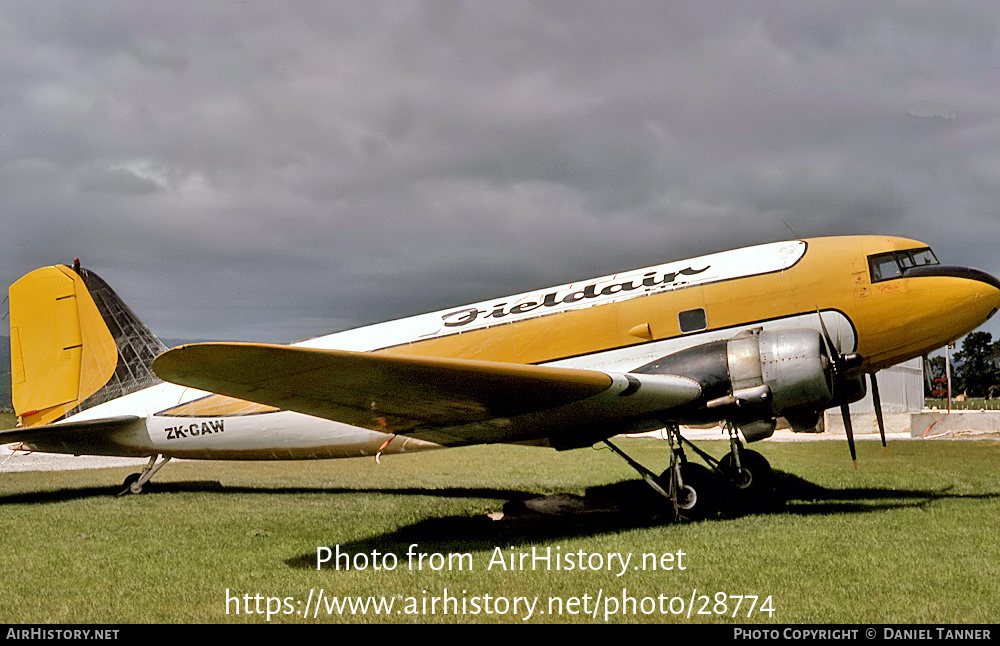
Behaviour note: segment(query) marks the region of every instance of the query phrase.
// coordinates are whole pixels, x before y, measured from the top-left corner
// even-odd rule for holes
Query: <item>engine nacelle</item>
[[[697,380],[702,387],[703,397],[690,412],[691,421],[729,419],[741,427],[748,442],[769,437],[774,431],[774,418],[788,413],[791,417],[800,416],[805,411],[821,411],[835,404],[832,363],[820,333],[812,329],[799,329],[768,332],[758,329],[746,331],[729,340],[706,343],[663,357],[632,372],[644,374],[669,374],[685,376]]]
[[[740,335],[728,342],[728,356],[734,389],[766,385],[771,391],[773,398],[771,404],[773,412],[780,415],[786,410],[807,407],[824,409],[834,402],[834,389],[831,362],[821,335],[816,330],[800,329],[775,332],[763,332]]]

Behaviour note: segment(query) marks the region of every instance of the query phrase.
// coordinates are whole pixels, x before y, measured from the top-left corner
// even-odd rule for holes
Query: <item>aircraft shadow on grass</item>
[[[533,492],[513,489],[462,487],[436,489],[406,488],[401,489],[297,487],[285,488],[224,486],[216,481],[193,481],[155,482],[143,495],[201,492],[260,494],[376,494],[388,496],[425,496],[503,501],[502,513],[428,518],[384,534],[340,545],[342,551],[352,553],[372,551],[404,553],[414,542],[438,552],[489,550],[498,545],[514,545],[562,538],[595,535],[668,523],[673,516],[668,503],[641,480],[628,480],[588,489],[583,496],[561,493],[540,496]],[[775,470],[775,487],[772,495],[762,497],[752,508],[724,509],[719,519],[733,518],[746,513],[812,515],[857,514],[912,507],[920,508],[939,500],[981,500],[1000,499],[1000,493],[964,494],[950,492],[952,487],[936,490],[920,490],[869,488],[832,489],[815,484],[793,474]],[[119,485],[110,487],[63,488],[49,491],[0,495],[0,505],[39,504],[114,496],[122,490]],[[316,553],[308,553],[286,560],[290,567],[316,569]]]
[[[416,542],[424,552],[429,548],[438,553],[488,551],[498,546],[515,545],[562,538],[597,535],[631,529],[661,525],[670,521],[672,514],[666,501],[640,480],[630,480],[586,490],[585,495],[555,494],[544,496],[522,492],[508,499],[501,514],[428,518],[384,534],[339,545],[342,553],[369,553],[374,550],[404,554]],[[775,470],[775,490],[773,495],[751,507],[739,510],[723,508],[719,521],[749,513],[811,515],[864,513],[911,507],[919,508],[941,499],[1000,500],[1000,493],[970,494],[950,493],[951,487],[933,491],[866,488],[828,489],[791,474]],[[316,569],[316,553],[308,553],[286,560],[292,568]],[[483,496],[476,490],[468,490],[471,497],[503,498],[512,492],[494,491],[505,495]],[[418,495],[437,495],[436,491],[416,490]]]
[[[189,481],[160,481],[148,483],[143,487],[143,496],[153,494],[205,492],[260,494],[377,494],[407,496],[412,495],[452,498],[471,498],[513,500],[537,496],[530,492],[489,488],[446,488],[440,489],[408,488],[390,489],[303,487],[283,487],[279,488],[265,487],[225,486],[217,481],[193,480]],[[116,497],[122,490],[122,485],[104,487],[61,488],[54,490],[0,495],[0,505],[52,503],[82,499]]]

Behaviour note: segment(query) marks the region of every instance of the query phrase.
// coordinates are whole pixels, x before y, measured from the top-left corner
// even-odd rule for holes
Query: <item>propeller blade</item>
[[[883,416],[878,387],[877,376],[874,372],[870,374],[870,380],[872,389],[873,403],[882,443],[884,451],[887,452],[887,448]]]
[[[841,410],[842,414],[849,447],[852,460],[855,469],[857,469],[857,465],[856,452],[854,440],[853,431],[850,414],[849,405],[847,402],[841,404]]]
[[[847,371],[861,366],[863,362],[862,355],[855,353],[841,353],[838,347],[834,345],[832,338],[826,326],[820,311],[817,306],[817,313],[823,334],[823,341],[832,363],[837,377],[843,377]]]
[[[823,339],[828,353],[835,364],[839,364],[840,354],[834,345],[832,339],[826,326],[818,306],[817,304],[816,310],[823,333]]]
[[[842,400],[840,405],[849,447],[854,468],[857,469],[857,458],[849,407],[849,403],[841,397],[838,391],[844,378],[845,368],[861,365],[861,356],[856,354],[842,355],[835,346],[823,319],[820,309],[817,304],[816,310],[823,333],[823,339],[832,363],[835,381],[835,398]]]

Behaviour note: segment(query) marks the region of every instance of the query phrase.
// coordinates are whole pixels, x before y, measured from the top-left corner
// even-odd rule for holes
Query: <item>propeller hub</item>
[[[840,359],[842,367],[846,369],[852,369],[860,367],[863,361],[862,355],[855,353],[841,355]]]

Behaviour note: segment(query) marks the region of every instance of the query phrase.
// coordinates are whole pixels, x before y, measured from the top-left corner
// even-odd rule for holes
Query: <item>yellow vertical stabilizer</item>
[[[118,361],[117,345],[81,276],[69,267],[58,265],[37,270],[23,277],[10,287],[9,296],[11,335],[12,392],[13,404],[22,426],[31,426],[52,422],[61,418],[103,387],[113,377]]]

